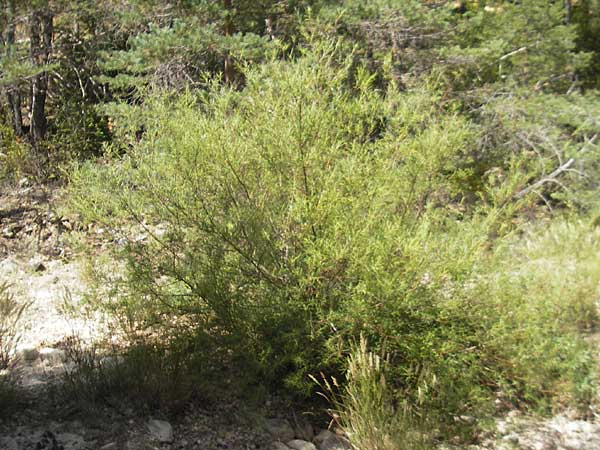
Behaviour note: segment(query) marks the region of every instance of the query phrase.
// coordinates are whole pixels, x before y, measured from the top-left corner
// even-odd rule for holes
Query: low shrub
[[[489,329],[490,342],[498,349],[504,349],[497,355],[505,360],[506,378],[512,380],[511,386],[524,399],[554,398],[560,404],[575,400],[574,404],[585,412],[594,400],[593,380],[597,372],[589,343],[584,338],[598,327],[598,287],[600,283],[600,235],[594,225],[579,218],[564,218],[549,223],[530,226],[518,240],[509,239],[497,249],[493,275],[480,285],[479,294],[490,297],[497,318]]]
[[[11,125],[0,122],[0,179],[14,181],[25,175],[35,174],[38,170],[31,157],[31,150],[29,144],[22,138],[16,136]]]

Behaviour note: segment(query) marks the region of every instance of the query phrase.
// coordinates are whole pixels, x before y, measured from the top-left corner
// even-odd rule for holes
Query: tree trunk
[[[568,26],[571,22],[572,20],[572,0],[564,0],[565,14],[565,22]]]
[[[11,121],[15,135],[19,136],[23,136],[23,124],[21,108],[21,99],[18,85],[15,83],[7,88],[7,99],[10,111],[11,111]],[[12,56],[13,48],[15,41],[15,9],[14,0],[9,0],[6,5],[7,28],[4,43],[6,47],[5,55],[10,58]]]
[[[234,80],[235,76],[235,71],[233,59],[228,51],[225,57],[224,66],[224,80],[226,84],[232,84]],[[225,20],[224,31],[225,36],[229,36],[233,35],[234,30],[233,23],[231,16],[233,8],[232,0],[224,0],[224,7],[227,13],[227,16]]]
[[[53,27],[53,15],[48,11],[36,11],[31,15],[30,22],[30,29],[31,59],[33,64],[39,68],[48,64],[50,57],[52,41]],[[30,132],[33,144],[35,144],[44,139],[47,129],[47,123],[45,111],[45,107],[48,84],[48,73],[45,71],[33,77],[31,87]]]

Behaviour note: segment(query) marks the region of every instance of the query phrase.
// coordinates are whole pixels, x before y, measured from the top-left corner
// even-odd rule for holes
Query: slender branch
[[[558,184],[564,188],[563,184],[559,182],[556,178],[565,172],[573,170],[569,168],[576,162],[576,158],[572,157],[548,175],[522,190],[515,194],[513,198],[517,199],[521,199],[531,192],[534,191],[543,185],[550,182]],[[578,153],[582,154],[587,151],[588,145],[593,145],[599,134],[595,134],[590,140],[589,139]]]
[[[525,46],[518,49],[508,53],[504,55],[499,58],[499,61],[502,61],[510,57],[523,52],[527,50],[528,48],[529,47]]]

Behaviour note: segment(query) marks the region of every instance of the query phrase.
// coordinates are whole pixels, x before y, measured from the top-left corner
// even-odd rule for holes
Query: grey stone
[[[326,439],[331,436],[335,436],[335,434],[329,430],[326,429],[321,431],[315,436],[314,441],[318,444],[322,443]]]
[[[315,437],[315,441],[318,446],[318,450],[350,450],[351,448],[350,444],[343,438],[328,430],[323,430]]]
[[[86,443],[84,438],[78,434],[70,433],[59,433],[56,435],[56,439],[64,448],[64,450],[81,450],[86,447]]]
[[[117,443],[115,442],[111,442],[102,446],[99,450],[116,450],[117,448]]]
[[[19,450],[20,448],[17,442],[14,438],[10,437],[3,437],[5,438],[0,438],[0,449],[7,450]]]
[[[504,438],[501,438],[506,441],[514,443],[518,443],[519,441],[519,437],[516,433],[512,433],[502,437]]]
[[[504,419],[497,422],[497,432],[502,436],[497,448],[513,448],[516,444],[522,450],[577,450],[600,449],[600,424],[577,419],[572,413],[567,412],[547,420],[542,420],[523,416],[518,413],[511,412]]]
[[[312,426],[308,420],[302,416],[300,417],[296,417],[294,421],[294,426],[295,438],[300,439],[306,441],[312,441],[315,436],[314,434],[314,430]]]
[[[0,262],[0,271],[1,271],[7,274],[12,274],[18,272],[19,268],[19,265],[12,259],[8,258],[1,261]]]
[[[47,270],[46,266],[42,260],[38,258],[35,258],[30,261],[30,268],[35,272],[43,272]]]
[[[171,425],[169,422],[155,419],[150,419],[147,424],[147,427],[151,435],[157,440],[162,443],[169,443],[173,441],[173,430]]]
[[[274,419],[267,419],[265,425],[267,430],[271,435],[275,439],[283,442],[287,442],[293,440],[295,436],[294,430],[288,421],[284,419],[272,418]]]
[[[43,361],[47,361],[51,363],[60,363],[65,361],[66,355],[64,351],[60,349],[45,347],[47,348],[42,348],[39,352],[40,357]]]
[[[509,419],[511,419],[513,420],[521,416],[522,415],[521,411],[515,409],[508,412],[509,413],[505,416]]]
[[[39,356],[39,353],[37,349],[33,346],[22,346],[17,349],[17,357],[23,361],[27,362],[31,362],[36,360]]]
[[[317,450],[317,449],[313,443],[304,440],[298,439],[297,439],[287,442],[287,446],[291,449],[296,450]]]
[[[270,450],[291,450],[288,446],[279,441],[275,441],[270,444],[268,448]]]
[[[503,420],[499,420],[496,425],[497,432],[501,435],[504,435],[509,434],[510,427],[508,423],[507,422]]]
[[[157,447],[155,443],[151,442],[150,438],[145,438],[139,435],[134,438],[127,441],[124,447],[124,450],[143,450],[156,449]]]

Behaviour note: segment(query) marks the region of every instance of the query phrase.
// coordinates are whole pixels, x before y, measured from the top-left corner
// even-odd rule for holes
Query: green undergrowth
[[[17,359],[16,350],[21,337],[19,329],[20,322],[23,314],[28,305],[25,303],[17,301],[11,291],[10,285],[5,282],[0,282],[0,406],[0,417],[10,415],[19,403],[19,385],[20,379],[17,364]]]
[[[584,409],[593,395],[591,357],[581,333],[596,326],[598,244],[596,229],[582,222],[556,221],[540,230],[526,226],[525,213],[545,214],[536,197],[518,195],[536,175],[540,154],[492,152],[484,158],[472,157],[485,127],[470,122],[457,105],[441,100],[434,81],[406,91],[375,88],[372,74],[343,57],[339,42],[316,44],[296,62],[274,61],[246,71],[244,91],[235,91],[216,85],[202,93],[151,97],[131,111],[123,110],[123,123],[145,123],[145,134],[125,152],[108,153],[101,163],[80,165],[71,179],[71,206],[87,220],[116,231],[120,237],[111,250],[123,271],[99,267],[94,273],[99,295],[89,297],[90,304],[115,316],[128,337],[163,355],[167,367],[142,368],[143,373],[164,369],[204,367],[213,373],[236,373],[239,390],[271,385],[307,397],[318,388],[308,375],[335,376],[342,384],[347,369],[358,374],[355,343],[362,336],[368,344],[362,354],[385,355],[387,413],[404,408],[427,423],[453,427],[453,416],[494,414],[493,400],[499,396],[512,405],[544,407],[577,402]],[[353,376],[344,384],[350,388],[374,380]]]
[[[567,218],[548,223],[542,223],[532,227],[516,243],[508,240],[497,250],[494,279],[488,291],[494,299],[499,316],[490,332],[499,346],[510,349],[514,359],[528,363],[508,368],[513,379],[511,388],[519,390],[523,398],[539,401],[555,400],[563,406],[574,400],[584,410],[595,400],[596,369],[592,349],[584,339],[598,330],[598,291],[600,284],[600,229],[588,220],[577,218]]]

